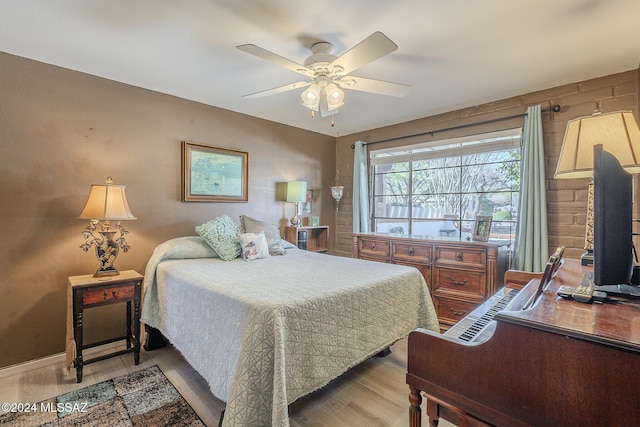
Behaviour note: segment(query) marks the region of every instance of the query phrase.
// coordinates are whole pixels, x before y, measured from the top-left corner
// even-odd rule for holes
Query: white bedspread
[[[166,243],[154,252],[146,271],[142,321],[160,330],[206,380],[215,396],[227,402],[223,426],[285,426],[289,425],[287,405],[322,386],[419,327],[438,331],[438,322],[426,283],[417,269],[289,249],[286,255],[246,262],[240,259],[229,262],[214,258],[174,259],[179,254],[190,258],[190,250],[182,251]]]

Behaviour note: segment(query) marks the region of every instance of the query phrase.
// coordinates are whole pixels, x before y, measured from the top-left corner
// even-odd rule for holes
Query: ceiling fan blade
[[[283,57],[269,51],[253,44],[246,44],[235,46],[240,50],[276,64],[295,72],[312,78],[314,75],[313,71],[302,65]]]
[[[406,96],[409,92],[412,86],[403,84],[384,81],[367,78],[352,76],[346,76],[342,78],[334,80],[336,84],[345,89],[367,92],[396,97],[400,98]]]
[[[312,84],[312,80],[307,82],[298,82],[258,92],[242,96],[245,98],[257,98],[296,89],[308,86]]]
[[[374,33],[352,48],[337,58],[329,65],[329,69],[336,67],[340,67],[344,70],[340,74],[345,75],[355,70],[360,67],[396,50],[398,46],[382,33],[378,31]]]

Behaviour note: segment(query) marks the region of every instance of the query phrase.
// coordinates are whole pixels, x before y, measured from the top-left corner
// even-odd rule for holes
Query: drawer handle
[[[108,292],[104,292],[103,297],[104,295],[104,300],[107,301],[114,300],[118,298],[116,289],[115,291],[114,289],[112,292],[112,296],[110,299]]]
[[[450,280],[451,280],[453,284],[461,286],[465,285],[467,283],[467,279],[465,279],[462,281],[461,282],[456,280],[455,277],[451,277]]]
[[[451,313],[457,316],[463,316],[467,313],[466,312],[465,310],[458,312],[451,308],[450,309]]]
[[[456,260],[458,261],[462,261],[463,259],[463,253],[461,251],[457,251],[459,252],[456,252]]]
[[[411,247],[408,252],[410,256],[413,256],[414,254],[414,249],[415,248]]]

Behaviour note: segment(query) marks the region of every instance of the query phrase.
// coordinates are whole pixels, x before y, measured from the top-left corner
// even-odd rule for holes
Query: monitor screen
[[[594,150],[594,210],[593,214],[594,226],[594,276],[593,280],[595,285],[613,285],[630,283],[633,267],[632,214],[633,197],[632,192],[632,176],[622,168],[617,159],[611,154],[605,151],[601,145],[595,145]]]

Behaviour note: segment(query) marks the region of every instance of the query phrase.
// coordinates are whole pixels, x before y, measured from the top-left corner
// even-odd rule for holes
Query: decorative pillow
[[[269,255],[282,255],[286,254],[278,229],[275,225],[260,221],[245,215],[240,215],[240,220],[242,227],[244,233],[253,233],[264,232],[269,249]]]
[[[228,215],[223,215],[204,224],[195,227],[197,233],[211,246],[221,259],[226,261],[230,261],[238,257],[241,253],[240,241],[237,235],[242,232],[240,228]]]
[[[242,249],[242,256],[245,261],[249,261],[251,260],[265,258],[270,256],[267,241],[264,232],[257,233],[242,233],[238,235]]]

